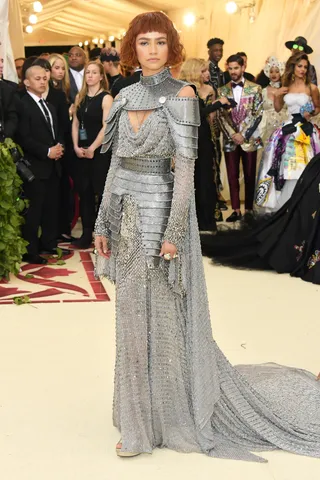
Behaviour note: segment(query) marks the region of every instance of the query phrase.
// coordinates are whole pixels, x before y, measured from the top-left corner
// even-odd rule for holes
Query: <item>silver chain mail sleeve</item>
[[[107,237],[109,236],[107,225],[107,221],[110,202],[111,194],[111,190],[110,188],[113,182],[115,172],[119,164],[120,160],[116,153],[119,139],[118,126],[119,117],[123,104],[121,99],[121,95],[114,101],[114,102],[109,113],[106,123],[106,130],[101,150],[101,154],[107,152],[113,145],[113,152],[110,166],[105,185],[104,192],[99,211],[95,225],[95,235],[99,235]]]
[[[190,200],[194,190],[194,164],[197,157],[198,139],[198,128],[200,124],[199,102],[197,98],[175,97],[167,100],[164,109],[167,114],[170,130],[175,146],[175,172],[173,196],[171,210],[166,230],[164,234],[163,241],[167,241],[175,245],[179,251],[187,227],[190,204]]]

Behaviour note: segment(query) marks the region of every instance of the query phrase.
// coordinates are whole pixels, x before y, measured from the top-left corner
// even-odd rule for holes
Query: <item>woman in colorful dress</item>
[[[308,56],[302,52],[290,57],[286,64],[285,72],[282,79],[282,87],[274,91],[274,107],[276,112],[280,112],[286,104],[289,117],[283,127],[279,127],[272,135],[266,145],[259,174],[255,199],[256,206],[261,207],[260,212],[268,213],[277,211],[291,196],[296,184],[307,164],[320,150],[320,142],[318,130],[310,121],[311,117],[317,115],[320,111],[320,96],[317,87],[311,84],[309,72],[310,66]]]

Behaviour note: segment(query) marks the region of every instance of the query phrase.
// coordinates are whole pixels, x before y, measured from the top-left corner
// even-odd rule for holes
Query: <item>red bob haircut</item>
[[[171,20],[162,12],[148,12],[136,16],[131,22],[128,30],[123,40],[121,47],[121,64],[126,67],[135,67],[139,65],[135,47],[137,35],[150,32],[157,32],[166,34],[168,41],[168,51],[169,49],[167,65],[171,66],[179,64],[183,62],[184,54],[184,48],[180,41],[179,35]]]

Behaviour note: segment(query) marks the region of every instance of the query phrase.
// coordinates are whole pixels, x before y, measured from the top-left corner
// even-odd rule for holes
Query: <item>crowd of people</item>
[[[232,367],[213,338],[198,228],[213,230],[224,202],[220,194],[219,165],[221,161],[220,137],[222,133],[233,211],[229,224],[241,218],[239,195],[239,165],[242,158],[245,177],[245,207],[247,217],[252,215],[255,191],[257,150],[264,147],[259,126],[264,115],[262,89],[246,72],[246,56],[242,51],[227,58],[229,81],[218,65],[222,55],[222,39],[208,41],[210,60],[185,59],[178,32],[169,17],[162,12],[146,12],[133,19],[123,40],[120,61],[136,71],[127,79],[119,70],[119,54],[112,49],[91,53],[100,57],[88,61],[82,48],[74,47],[68,53],[68,65],[63,56],[27,59],[21,68],[21,87],[12,94],[13,108],[8,108],[12,127],[16,110],[20,115],[13,137],[22,148],[31,171],[24,171],[24,192],[29,202],[22,234],[29,243],[25,261],[45,264],[43,253],[57,253],[57,241],[63,239],[78,248],[90,247],[94,222],[96,265],[95,273],[116,283],[116,352],[113,421],[122,436],[115,449],[120,457],[131,457],[151,452],[158,447],[183,452],[200,452],[212,457],[264,462],[252,452],[279,449],[320,458],[319,384],[309,372],[273,364]],[[310,66],[307,54],[307,41],[296,40],[291,48],[296,51],[289,59],[281,78],[281,64],[275,60],[267,62],[263,74],[273,78],[266,93],[268,99],[275,97],[274,108],[278,113],[286,102],[290,121],[272,133],[261,161],[266,163],[273,148],[277,152],[270,170],[258,174],[270,175],[277,190],[287,182],[296,181],[303,168],[319,164],[309,158],[317,148],[316,131],[309,119],[319,110],[319,94],[309,79]],[[83,234],[78,240],[71,237],[68,195],[71,178],[79,195]],[[295,254],[304,256],[303,245],[296,244]],[[5,84],[9,95],[13,86]],[[194,176],[196,188],[196,203],[194,199]],[[288,150],[299,153],[289,156]],[[320,209],[313,216],[319,219]]]
[[[226,59],[225,72],[218,66],[223,56],[223,39],[213,38],[207,42],[209,60],[188,57],[182,64],[170,66],[172,76],[193,84],[196,90],[201,114],[201,123],[198,133],[198,159],[195,166],[195,187],[197,218],[200,231],[216,232],[218,222],[223,220],[223,212],[229,208],[222,194],[221,161],[225,160],[231,199],[232,214],[225,219],[230,223],[243,219],[249,222],[254,212],[276,212],[290,197],[299,177],[310,160],[320,149],[318,129],[309,122],[320,110],[320,101],[315,68],[310,63],[307,55],[313,52],[304,37],[297,37],[294,41],[285,43],[292,55],[286,63],[272,56],[268,58],[263,69],[256,77],[247,71],[247,54],[240,51]],[[43,253],[55,253],[58,242],[69,242],[73,248],[85,249],[91,247],[94,225],[110,163],[111,153],[101,153],[105,122],[113,101],[122,89],[140,81],[141,68],[126,70],[121,63],[121,54],[114,48],[95,48],[88,53],[78,46],[74,46],[65,55],[44,53],[40,57],[16,58],[15,63],[20,85],[3,80],[2,85],[15,93],[10,108],[18,113],[19,121],[6,122],[6,133],[20,145],[35,177],[33,181],[24,180],[24,193],[29,202],[22,234],[28,244],[28,251],[24,256],[25,261],[33,263],[46,263]],[[74,238],[71,233],[78,198],[83,233],[80,238]],[[240,164],[241,160],[245,185],[244,218],[241,211],[240,192]],[[257,165],[260,159],[260,166],[257,175]],[[40,239],[38,233],[41,226]]]

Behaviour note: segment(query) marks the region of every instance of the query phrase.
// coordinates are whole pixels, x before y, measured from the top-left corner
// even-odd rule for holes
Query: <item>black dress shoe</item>
[[[243,220],[244,224],[247,224],[245,225],[250,226],[255,223],[254,220],[255,220],[254,213],[251,211],[244,213]]]
[[[75,241],[76,239],[75,237],[71,236],[66,236],[62,235],[58,237],[57,242],[60,243],[71,243]]]
[[[240,213],[237,213],[235,210],[226,220],[226,222],[232,223],[233,222],[240,221],[242,217],[241,211]]]
[[[77,249],[89,249],[92,244],[92,236],[90,239],[83,237],[79,238],[72,242],[71,247]]]
[[[44,265],[48,263],[46,259],[36,254],[24,254],[22,258],[23,261],[31,264],[35,264]]]
[[[228,205],[227,207],[226,202],[218,200],[220,201],[218,201],[219,209],[223,211],[227,211],[228,209]]]
[[[55,248],[53,249],[44,249],[40,251],[40,254],[45,255],[58,255],[57,249]],[[68,255],[70,254],[70,250],[64,249],[58,249],[61,250],[61,255]]]

